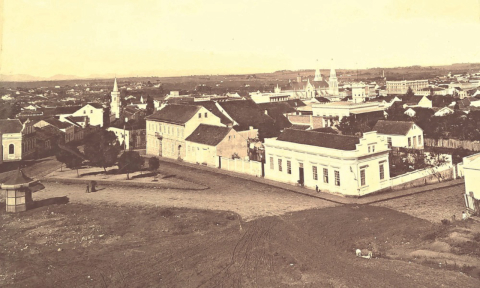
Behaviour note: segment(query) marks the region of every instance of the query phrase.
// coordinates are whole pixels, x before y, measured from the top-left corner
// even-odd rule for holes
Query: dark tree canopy
[[[98,130],[87,137],[85,141],[85,146],[84,150],[85,156],[90,162],[90,165],[97,167],[102,167],[106,172],[106,167],[112,166],[116,163],[118,155],[121,149],[119,144],[118,144],[116,136],[113,132],[104,130]]]
[[[371,130],[377,121],[376,119],[357,119],[353,114],[347,117],[343,117],[338,126],[337,125],[338,130],[342,132],[343,135],[360,135]]]
[[[66,150],[59,147],[58,147],[56,151],[55,156],[57,160],[58,161],[64,164],[67,168],[72,169],[76,169],[77,171],[77,176],[79,176],[78,173],[78,169],[82,167],[83,159],[77,156],[81,154],[76,147],[68,147],[68,150],[73,151],[71,152]]]
[[[152,158],[149,158],[148,162],[149,166],[149,170],[154,171],[155,171],[159,168],[160,164],[160,163],[159,159],[155,157],[150,157]]]
[[[124,173],[127,173],[127,179],[129,179],[129,173],[130,173],[141,170],[142,166],[143,166],[144,160],[137,151],[126,151],[119,157],[118,162],[118,166],[120,171]]]
[[[155,109],[154,105],[154,101],[153,98],[148,95],[147,98],[146,104],[147,102],[146,110],[146,114],[147,116],[153,114]]]

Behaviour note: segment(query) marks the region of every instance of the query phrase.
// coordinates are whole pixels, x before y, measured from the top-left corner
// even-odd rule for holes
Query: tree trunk
[[[63,172],[63,162],[61,165],[61,172]]]
[[[129,172],[127,172],[127,180],[129,180]]]
[[[77,178],[79,178],[79,174],[78,169],[76,169],[77,171]]]

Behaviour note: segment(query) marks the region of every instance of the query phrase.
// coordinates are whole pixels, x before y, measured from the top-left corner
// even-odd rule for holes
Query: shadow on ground
[[[52,205],[68,204],[69,202],[69,198],[66,196],[62,196],[64,197],[56,197],[42,200],[34,201],[34,202],[29,210]],[[4,206],[6,205],[3,202]],[[1,210],[1,206],[0,208]]]
[[[153,177],[157,175],[157,173],[151,172],[152,173],[148,173],[132,176],[131,179],[137,179],[142,178]]]

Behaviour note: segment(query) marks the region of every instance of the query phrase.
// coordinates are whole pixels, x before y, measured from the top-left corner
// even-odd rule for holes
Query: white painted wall
[[[72,114],[72,116],[87,116],[89,119],[89,124],[93,126],[98,126],[103,127],[103,112],[104,114],[103,108],[98,109],[88,104],[87,105],[81,108]]]
[[[354,151],[346,151],[279,141],[274,138],[265,139],[265,153],[266,157],[265,172],[265,178],[286,183],[297,184],[300,177],[300,167],[303,166],[304,180],[304,186],[313,190],[317,185],[320,190],[352,196],[360,196],[389,187],[389,178],[388,147],[385,141],[374,132],[367,132]],[[362,186],[360,174],[364,168],[366,184]],[[340,174],[340,186],[335,182],[335,170]],[[380,180],[380,165],[383,165],[384,179]],[[324,180],[323,169],[327,169],[328,175],[328,181]],[[317,179],[314,179],[314,166],[317,170]],[[287,168],[287,161],[290,161],[291,171]],[[281,160],[282,172],[279,168]],[[370,152],[367,151],[370,146]]]

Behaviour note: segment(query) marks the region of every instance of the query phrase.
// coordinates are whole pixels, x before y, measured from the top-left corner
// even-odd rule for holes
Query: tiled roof
[[[60,135],[65,132],[59,130],[52,126],[45,126],[43,127],[35,127],[35,135],[36,139],[45,140],[50,139],[53,137],[57,137],[60,133]]]
[[[289,128],[291,129],[300,130],[308,130],[310,127],[310,125],[305,125],[295,124],[297,125],[293,125]]]
[[[145,118],[148,120],[178,124],[184,124],[194,117],[197,112],[201,109],[201,106],[183,105],[173,104],[169,104],[162,109]]]
[[[236,130],[239,131],[247,130],[251,126],[259,130],[259,132],[262,136],[269,137],[277,136],[280,130],[277,126],[276,128],[275,122],[273,118],[265,114],[264,110],[260,109],[260,108],[257,104],[250,100],[240,100],[236,101],[230,101],[218,103],[222,108],[238,125]]]
[[[102,104],[98,103],[89,103],[87,104],[97,109],[103,109],[103,108]]]
[[[293,99],[285,101],[287,103],[291,106],[295,108],[296,107],[302,107],[307,105],[302,101],[299,99]]]
[[[292,126],[290,125],[292,125],[288,119],[284,114],[296,112],[297,111],[286,102],[275,102],[273,103],[265,103],[257,104],[263,111],[267,110],[268,116],[269,116],[274,119],[277,126],[281,129],[287,128]]]
[[[409,122],[405,121],[395,121],[379,120],[373,128],[372,131],[376,131],[381,134],[394,135],[406,135],[415,123],[410,121]]]
[[[16,133],[20,133],[23,127],[23,126],[20,120],[16,119],[4,119],[0,120],[0,133],[5,134]]]
[[[184,140],[192,142],[203,144],[211,146],[215,146],[219,144],[226,136],[232,128],[201,124]]]
[[[277,140],[307,145],[348,151],[351,150],[356,150],[356,145],[360,142],[359,138],[354,136],[340,135],[331,134],[312,131],[306,131],[291,129],[287,129],[282,133],[281,133]]]
[[[55,118],[49,118],[44,120],[42,120],[60,129],[64,129],[69,127],[73,125],[71,124],[66,122],[62,122],[59,120]]]
[[[72,114],[81,108],[81,106],[63,106],[59,107],[56,107],[53,112],[54,115],[65,114]]]
[[[222,124],[229,125],[227,124],[232,124],[232,121],[221,112],[216,105],[214,101],[198,101],[200,102],[195,102],[196,105],[198,105],[202,106],[216,116],[220,118]]]
[[[316,100],[321,103],[325,103],[330,102],[330,100],[324,97],[315,97]]]
[[[16,173],[6,180],[2,185],[3,186],[13,186],[22,184],[26,184],[34,181],[33,179],[28,177],[24,174],[23,170],[18,169]]]
[[[273,102],[269,103],[261,103],[257,104],[259,108],[263,110],[267,110],[268,112],[273,111],[284,114],[288,113],[292,113],[296,111],[289,103],[285,102]]]
[[[315,88],[328,88],[329,86],[328,82],[327,82],[324,80],[320,81],[310,81]]]
[[[323,127],[325,128],[320,128],[312,129],[311,131],[326,133],[333,134],[338,134],[338,132],[332,128],[330,127]]]
[[[88,117],[86,116],[70,116],[65,118],[73,122],[85,122]]]

